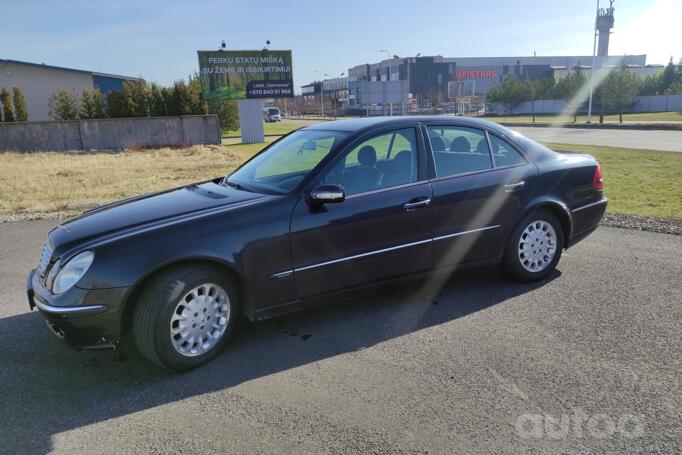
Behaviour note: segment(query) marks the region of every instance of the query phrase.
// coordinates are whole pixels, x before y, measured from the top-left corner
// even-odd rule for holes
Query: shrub
[[[2,103],[3,117],[5,122],[14,122],[15,120],[10,93],[4,86],[0,92],[0,102]]]
[[[81,97],[81,100],[79,108],[79,118],[84,119],[91,119],[95,118],[95,114],[94,99],[89,90],[83,90]]]
[[[13,87],[13,99],[14,111],[17,121],[22,122],[28,121],[28,114],[25,99],[21,91],[18,87]]]
[[[48,103],[49,109],[49,115],[58,120],[75,120],[78,118],[79,106],[79,102],[78,95],[74,92],[70,92],[66,90],[60,90],[51,96]]]

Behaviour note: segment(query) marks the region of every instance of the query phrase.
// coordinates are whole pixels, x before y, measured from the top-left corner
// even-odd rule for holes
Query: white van
[[[281,116],[279,108],[275,107],[265,107],[263,110],[264,121],[267,122],[276,122],[281,121]]]

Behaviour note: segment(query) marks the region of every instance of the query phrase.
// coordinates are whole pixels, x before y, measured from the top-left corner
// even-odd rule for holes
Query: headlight
[[[52,286],[52,292],[55,294],[59,294],[71,288],[88,270],[94,259],[94,252],[90,251],[85,251],[75,256],[64,265],[58,272]]]

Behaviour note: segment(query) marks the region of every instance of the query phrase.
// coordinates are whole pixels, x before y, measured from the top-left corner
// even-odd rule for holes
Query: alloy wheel
[[[177,304],[170,321],[170,336],[173,346],[177,352],[184,356],[191,357],[197,356],[205,353],[218,343],[225,333],[230,317],[230,302],[226,291],[219,285],[212,283],[204,283],[192,289],[181,298]]]

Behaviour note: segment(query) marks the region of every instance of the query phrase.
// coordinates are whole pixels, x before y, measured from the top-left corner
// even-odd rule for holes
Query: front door
[[[304,298],[355,287],[428,270],[432,264],[431,247],[432,191],[426,178],[421,134],[416,125],[408,128],[381,132],[359,141],[348,147],[318,182],[341,184],[346,190],[346,200],[340,203],[328,204],[317,210],[311,210],[303,197],[298,202],[292,215],[291,228],[292,260],[294,273],[300,297]]]

